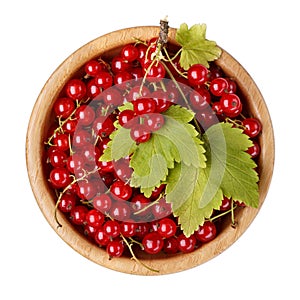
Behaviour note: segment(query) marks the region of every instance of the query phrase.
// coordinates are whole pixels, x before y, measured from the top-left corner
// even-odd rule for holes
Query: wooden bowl
[[[42,212],[49,223],[61,238],[75,250],[85,257],[102,266],[125,273],[144,275],[150,275],[174,273],[197,266],[211,259],[222,252],[235,242],[248,227],[257,214],[266,196],[273,172],[274,156],[274,141],[272,125],[268,110],[261,94],[253,80],[244,68],[231,56],[224,49],[216,64],[222,67],[226,75],[235,79],[244,97],[252,116],[257,118],[261,121],[263,129],[260,137],[261,153],[258,161],[260,177],[259,187],[260,203],[258,209],[247,207],[238,211],[236,217],[238,225],[235,229],[230,226],[230,219],[223,227],[221,231],[215,239],[189,254],[177,254],[172,256],[163,254],[153,257],[144,255],[139,259],[144,263],[153,268],[159,270],[159,273],[154,273],[127,257],[115,258],[110,261],[106,252],[89,241],[74,228],[63,214],[58,211],[58,217],[63,227],[57,229],[57,224],[54,218],[55,198],[53,191],[49,188],[45,174],[44,151],[44,143],[51,117],[51,111],[55,100],[68,80],[76,74],[84,64],[92,58],[112,56],[124,45],[133,41],[131,38],[135,37],[146,40],[158,35],[160,27],[138,27],[119,30],[100,37],[88,43],[67,58],[54,72],[47,81],[38,98],[33,109],[28,128],[26,144],[26,153],[28,173],[32,189],[37,202]],[[170,28],[169,35],[169,42],[176,44],[175,39],[176,30]]]

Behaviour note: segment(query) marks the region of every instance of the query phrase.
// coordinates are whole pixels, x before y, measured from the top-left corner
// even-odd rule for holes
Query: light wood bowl
[[[247,207],[237,211],[236,218],[238,225],[235,229],[230,226],[230,220],[223,227],[221,231],[215,239],[189,254],[179,254],[171,256],[162,254],[155,258],[146,255],[140,256],[141,261],[154,269],[159,270],[159,274],[152,272],[127,257],[108,259],[106,252],[90,242],[82,235],[78,233],[63,214],[58,212],[59,219],[62,224],[62,228],[57,228],[57,224],[54,218],[55,198],[53,191],[49,188],[44,171],[45,166],[44,159],[44,143],[50,120],[52,107],[55,100],[68,80],[77,73],[87,60],[101,56],[112,56],[123,45],[132,42],[134,37],[146,40],[158,35],[160,27],[152,26],[130,28],[116,31],[100,37],[88,43],[67,58],[54,72],[50,77],[43,88],[34,106],[29,123],[26,142],[26,154],[28,173],[32,189],[37,202],[42,212],[49,223],[61,238],[75,250],[85,257],[102,266],[125,273],[144,275],[168,274],[186,270],[199,265],[213,258],[225,250],[239,238],[255,218],[266,196],[273,172],[274,158],[274,142],[273,131],[269,112],[262,96],[254,81],[243,67],[231,56],[224,49],[217,63],[227,75],[234,78],[244,96],[252,116],[256,117],[261,121],[263,129],[260,137],[261,153],[258,161],[259,166],[260,180],[259,184],[260,204],[258,209]],[[175,44],[175,38],[176,30],[170,28],[169,41]]]

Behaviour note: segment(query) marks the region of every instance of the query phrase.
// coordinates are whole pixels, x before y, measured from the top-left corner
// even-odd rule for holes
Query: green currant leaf
[[[182,47],[180,59],[180,65],[187,71],[191,65],[196,64],[202,64],[207,67],[209,67],[208,61],[213,61],[220,57],[221,53],[221,49],[217,46],[215,42],[206,39],[206,24],[198,24],[194,25],[189,29],[186,23],[182,24],[178,30],[177,30],[175,39]]]
[[[252,141],[249,138],[240,128],[234,128],[232,124],[228,123],[220,123],[209,128],[204,136],[206,146],[208,163],[207,164],[209,169],[214,169],[215,176],[213,176],[216,185],[217,183],[217,177],[222,178],[221,183],[221,187],[223,194],[227,197],[244,203],[249,206],[258,207],[259,203],[258,182],[259,178],[255,169],[257,165],[246,150],[253,145]],[[222,140],[222,134],[224,138]],[[206,202],[205,198],[203,201]]]
[[[232,124],[226,123],[222,123],[211,126],[207,131],[204,136],[206,152],[206,168],[196,168],[193,166],[188,166],[184,163],[178,164],[171,170],[167,178],[166,197],[166,201],[172,204],[173,214],[177,216],[182,229],[186,236],[190,236],[198,227],[204,223],[205,219],[210,217],[214,209],[218,209],[224,196],[243,202],[249,206],[258,207],[259,198],[258,189],[258,175],[254,169],[256,165],[249,154],[245,152],[252,144],[247,135],[243,134],[242,130],[232,127]]]
[[[172,205],[173,214],[178,217],[178,221],[184,234],[188,237],[204,223],[205,219],[210,217],[214,209],[218,209],[222,203],[223,195],[221,189],[213,185],[213,183],[209,179],[207,168],[196,168],[192,166],[187,166],[184,164],[177,164],[175,168],[171,170],[168,178],[166,194],[166,201],[173,204]],[[214,195],[205,206],[200,207],[200,202],[201,196],[206,189],[209,189],[209,193]]]

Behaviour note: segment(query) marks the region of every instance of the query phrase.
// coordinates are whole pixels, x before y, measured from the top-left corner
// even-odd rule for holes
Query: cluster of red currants
[[[185,237],[178,225],[176,218],[172,215],[171,206],[164,199],[165,185],[158,187],[148,199],[136,188],[130,187],[130,178],[132,171],[129,164],[130,157],[114,162],[99,161],[110,140],[110,134],[116,129],[114,124],[116,119],[121,126],[130,129],[130,135],[136,143],[142,143],[151,139],[151,133],[161,128],[165,121],[163,113],[173,104],[178,104],[193,110],[200,125],[204,130],[216,122],[228,118],[237,126],[241,127],[251,138],[257,137],[261,130],[261,123],[256,119],[242,117],[242,101],[238,95],[235,81],[226,77],[218,66],[212,63],[209,69],[199,64],[191,66],[186,73],[180,66],[178,58],[163,63],[157,59],[153,59],[157,50],[156,39],[152,39],[147,43],[128,44],[121,49],[119,54],[106,61],[99,58],[88,61],[82,68],[84,75],[70,80],[54,103],[53,110],[56,117],[49,130],[46,151],[49,183],[56,192],[57,198],[57,208],[68,216],[72,223],[98,245],[105,248],[110,257],[120,257],[131,242],[139,245],[147,253],[154,254],[164,251],[165,253],[190,252],[199,247],[201,243],[211,241],[217,234],[215,222],[208,220],[190,237]],[[219,211],[223,212],[232,209],[232,200],[225,197]],[[254,146],[248,150],[253,158],[259,155],[259,144],[255,141]],[[117,110],[125,102],[132,102],[133,109]],[[164,77],[170,80],[163,81]]]

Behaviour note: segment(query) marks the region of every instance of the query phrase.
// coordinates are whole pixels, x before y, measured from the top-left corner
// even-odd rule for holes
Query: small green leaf
[[[180,65],[187,71],[191,65],[196,64],[202,64],[207,67],[209,67],[208,62],[213,61],[220,57],[221,53],[221,49],[217,46],[215,42],[206,39],[206,24],[198,24],[194,25],[189,29],[187,25],[184,22],[176,32],[176,40],[182,47],[180,59]]]

